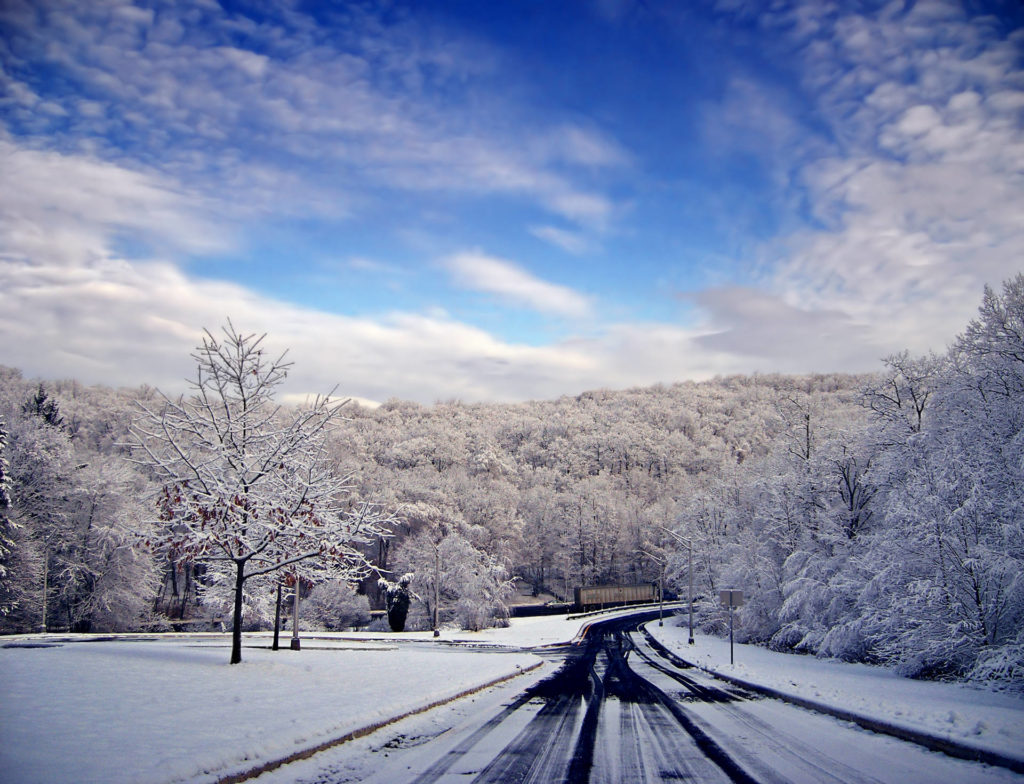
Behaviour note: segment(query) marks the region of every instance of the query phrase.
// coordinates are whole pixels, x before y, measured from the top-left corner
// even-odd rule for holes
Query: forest
[[[257,505],[246,477],[233,491],[218,474],[219,497],[179,468],[211,464],[202,456],[183,461],[202,433],[191,424],[204,397],[169,399],[153,388],[118,389],[24,378],[17,369],[0,367],[0,632],[271,628],[280,591],[300,594],[303,627],[335,629],[364,622],[383,602],[377,579],[411,574],[413,628],[440,621],[475,629],[506,621],[509,603],[524,590],[541,600],[565,601],[576,586],[665,580],[667,589],[685,597],[692,563],[698,625],[704,634],[724,631],[719,589],[743,590],[747,600],[737,614],[737,639],[794,652],[890,666],[910,677],[951,678],[1019,687],[1024,678],[1024,274],[986,291],[976,316],[942,355],[894,354],[866,375],[736,376],[511,404],[415,403],[392,399],[375,408],[321,399],[298,410],[274,404],[269,393],[288,368],[259,358],[271,375],[246,414],[273,435],[274,456],[288,437],[295,460],[282,460],[273,501]],[[249,527],[261,514],[277,522],[242,556],[237,531],[225,539],[211,533],[217,519]],[[210,345],[251,346],[233,327]],[[172,414],[182,417],[176,442],[161,435]],[[196,354],[203,377],[204,349]]]

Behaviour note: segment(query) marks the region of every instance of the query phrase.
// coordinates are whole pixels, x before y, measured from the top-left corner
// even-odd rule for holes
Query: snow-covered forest
[[[872,375],[745,376],[506,405],[445,402],[427,406],[392,399],[376,409],[348,404],[335,415],[317,459],[329,468],[345,501],[325,507],[323,515],[351,516],[369,508],[394,516],[390,536],[377,535],[352,544],[371,566],[395,576],[411,571],[421,625],[437,606],[444,621],[475,629],[502,621],[516,581],[539,595],[565,600],[576,585],[657,580],[665,562],[669,588],[686,597],[688,552],[668,530],[690,541],[699,619],[704,631],[722,630],[717,590],[742,589],[748,599],[739,614],[739,638],[775,648],[892,665],[907,675],[1018,682],[1024,679],[1024,274],[986,293],[978,314],[943,356],[891,355]],[[209,560],[210,548],[181,549],[159,505],[176,479],[138,457],[140,422],[169,403],[154,388],[116,389],[25,379],[17,369],[0,368],[0,625],[3,631],[158,629],[222,619],[230,628],[233,582]],[[268,571],[245,581],[243,624],[251,628],[273,625],[276,589],[284,573],[304,589],[303,618],[328,628],[367,620],[369,606],[382,607],[374,573],[358,582],[358,594],[341,573],[312,567],[328,550],[320,547],[307,569]],[[296,421],[321,415],[307,409],[267,414]]]

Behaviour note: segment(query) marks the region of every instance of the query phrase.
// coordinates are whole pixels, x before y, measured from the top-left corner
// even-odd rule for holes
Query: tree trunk
[[[41,632],[47,633],[47,613],[48,609],[47,604],[49,586],[48,583],[48,565],[49,551],[48,546],[44,548],[43,568],[42,591]]]
[[[275,619],[274,632],[272,650],[279,650],[279,635],[281,624],[281,600],[282,586],[279,578],[277,585],[276,596]]]
[[[433,592],[432,624],[433,636],[438,638],[439,634],[438,624],[439,618],[439,584],[440,580],[439,559],[439,545],[434,548],[434,569]]]
[[[172,557],[169,556],[171,584],[172,588],[172,597],[178,597],[179,595],[177,576],[177,564]]]
[[[181,602],[179,610],[179,619],[183,620],[185,619],[186,609],[190,588],[190,567],[187,563],[184,572],[184,586],[181,595]]]
[[[242,610],[243,591],[245,576],[245,561],[239,561],[235,563],[237,568],[236,577],[233,615],[232,638],[232,646],[230,664],[236,664],[241,662],[241,644]]]
[[[295,592],[293,598],[293,625],[292,636],[289,649],[297,651],[301,649],[301,644],[299,634],[299,614],[300,592],[301,585],[299,576],[295,574]]]

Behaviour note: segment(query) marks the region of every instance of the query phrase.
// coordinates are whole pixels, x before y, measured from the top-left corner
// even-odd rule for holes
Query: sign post
[[[728,607],[729,611],[730,655],[730,664],[734,665],[733,626],[733,611],[735,607],[743,606],[744,601],[743,592],[739,590],[723,590],[719,592],[720,594],[720,601],[722,605]]]

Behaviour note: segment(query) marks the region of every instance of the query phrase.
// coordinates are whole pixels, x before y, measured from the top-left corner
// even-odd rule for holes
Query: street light
[[[660,565],[661,569],[661,575],[659,581],[659,626],[663,626],[663,615],[664,581],[666,561],[659,557],[641,548],[639,551],[646,556]]]
[[[689,635],[688,644],[691,645],[695,644],[693,629],[693,579],[692,556],[692,540],[681,535],[663,526],[657,526],[663,531],[687,547],[688,557],[689,609]]]

